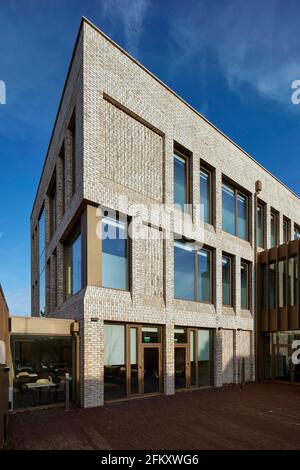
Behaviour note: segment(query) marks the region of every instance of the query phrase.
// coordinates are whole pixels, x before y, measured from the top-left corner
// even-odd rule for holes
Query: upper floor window
[[[294,227],[294,240],[296,240],[300,239],[300,227],[295,224]]]
[[[194,244],[188,243],[183,241],[175,240],[174,243],[174,297],[179,299],[212,303],[212,251],[206,248],[202,248],[198,250]]]
[[[249,299],[250,295],[249,296],[250,290],[250,281],[249,264],[245,262],[241,262],[241,278],[240,276],[241,282],[241,309],[249,309],[250,301]]]
[[[56,207],[57,206],[56,181],[55,170],[54,173],[50,186],[48,193],[49,199],[50,220],[50,238],[52,238],[56,231],[56,218],[57,214]]]
[[[232,187],[227,183],[223,182],[222,187],[222,220],[223,230],[242,239],[248,240],[248,197],[242,193],[238,190]]]
[[[283,243],[286,243],[290,241],[290,220],[286,218],[283,218]]]
[[[230,308],[233,304],[233,297],[232,293],[233,289],[232,280],[232,258],[228,256],[223,255],[222,258],[222,302],[224,306],[230,306]]]
[[[278,213],[276,212],[272,209],[271,212],[271,218],[270,222],[271,226],[271,248],[277,246],[278,244]]]
[[[81,290],[82,286],[82,259],[81,252],[82,254],[81,245],[81,234],[77,232],[77,233],[70,241],[66,246],[66,254],[65,258],[66,264],[65,279],[66,297],[67,299],[73,295],[77,292]]]
[[[279,308],[286,306],[286,260],[279,260],[278,263],[278,281],[279,301]]]
[[[128,259],[128,250],[127,227],[127,220],[122,220],[118,214],[115,218],[106,216],[102,220],[102,287],[125,290],[129,290]]]
[[[263,204],[259,203],[257,205],[256,221],[257,227],[257,246],[261,248],[264,248],[264,236],[265,232],[264,219],[264,213],[265,213]]]
[[[276,264],[273,262],[269,264],[268,275],[268,281],[269,301],[269,309],[271,310],[276,308]]]
[[[288,272],[289,304],[290,306],[294,306],[298,304],[298,297],[297,293],[298,285],[298,263],[297,256],[293,256],[295,257],[290,257],[288,261]]]
[[[76,189],[76,137],[76,123],[75,110],[74,108],[68,127],[69,132],[70,130],[71,137],[72,167],[72,194],[74,194]]]
[[[38,272],[39,280],[39,316],[45,316],[46,306],[46,300],[45,277],[45,269],[46,253],[45,222],[45,208],[43,208],[38,222],[38,237],[39,255],[38,253],[39,259],[39,274]]]
[[[210,171],[205,168],[201,167],[200,170],[200,202],[201,220],[206,223],[212,224],[212,175],[211,171]]]
[[[174,204],[179,205],[183,212],[185,205],[189,204],[189,158],[185,155],[181,153],[177,152],[174,155]]]

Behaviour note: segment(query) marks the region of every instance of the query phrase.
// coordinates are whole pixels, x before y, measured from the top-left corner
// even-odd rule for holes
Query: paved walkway
[[[300,449],[300,387],[282,384],[250,384],[241,389],[237,386],[228,386],[221,389],[210,389],[178,393],[174,396],[165,396],[135,400],[107,405],[101,408],[84,410],[76,409],[66,412],[62,409],[35,411],[14,414],[10,415],[8,449],[179,449]]]

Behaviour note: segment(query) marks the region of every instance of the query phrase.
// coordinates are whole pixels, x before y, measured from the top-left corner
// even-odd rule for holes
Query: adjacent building
[[[31,215],[32,271],[32,315],[74,319],[80,323],[80,402],[83,407],[99,406],[108,401],[159,393],[173,394],[175,390],[238,383],[242,374],[246,381],[254,381],[256,376],[255,353],[260,344],[255,333],[258,290],[256,268],[257,254],[300,236],[300,202],[298,197],[144,67],[87,20],[83,19],[80,27]],[[149,217],[150,208],[172,208],[175,202],[176,208],[171,214],[169,223],[159,217]],[[127,228],[139,220],[142,237],[127,237]],[[185,224],[177,223],[184,213]]]

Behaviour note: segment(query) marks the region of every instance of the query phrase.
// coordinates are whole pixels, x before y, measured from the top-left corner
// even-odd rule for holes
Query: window
[[[298,301],[297,291],[298,281],[298,264],[297,257],[295,256],[290,258],[289,259],[289,275],[288,279],[289,289],[289,306],[293,306],[297,305]]]
[[[75,121],[76,123],[75,115],[75,111],[74,109],[68,128],[69,132],[70,130],[71,141],[72,161],[72,196],[75,192],[76,188],[76,136],[76,130]]]
[[[264,207],[262,204],[258,203],[257,208],[256,220],[257,226],[257,246],[261,248],[264,248],[264,236],[265,232],[264,223],[264,216],[265,210],[264,212]]]
[[[125,325],[119,325],[105,324],[104,327],[104,392],[106,400],[118,399],[126,397],[126,379],[125,342]]]
[[[279,308],[285,307],[286,303],[286,264],[285,260],[280,260],[278,263],[278,269],[279,299]]]
[[[250,305],[249,298],[249,290],[250,283],[249,268],[249,264],[244,262],[241,262],[241,309],[249,309],[249,303]]]
[[[193,244],[176,240],[174,243],[174,296],[178,299],[212,303],[212,251],[205,248],[198,250],[196,248]]]
[[[61,148],[59,156],[60,160],[59,161],[61,172],[61,186],[60,191],[62,191],[61,197],[62,205],[62,215],[64,214],[65,210],[65,144],[63,143]]]
[[[222,296],[223,302],[222,302],[224,306],[232,306],[232,260],[230,257],[222,255]]]
[[[244,240],[248,240],[248,197],[226,183],[223,182],[222,187],[222,218],[223,230]]]
[[[265,264],[264,263],[261,267],[261,280],[260,301],[261,309],[264,310],[266,310],[267,306],[266,305],[267,293],[266,289],[267,273],[267,265]]]
[[[39,316],[45,316],[46,304],[46,299],[45,276],[45,246],[46,242],[45,235],[45,210],[43,207],[38,223],[38,234],[39,256]]]
[[[276,247],[278,244],[278,213],[273,210],[271,210],[271,248],[274,247]]]
[[[286,243],[290,241],[290,220],[286,218],[283,218],[283,243]]]
[[[121,220],[119,214],[115,218],[106,216],[102,220],[102,287],[124,290],[129,290],[128,259],[127,220]]]
[[[270,263],[269,266],[269,309],[272,310],[276,308],[276,274],[275,263]]]
[[[200,167],[200,202],[201,220],[206,223],[212,224],[212,173],[207,169]]]
[[[300,239],[300,227],[295,224],[294,227],[294,240],[296,240]]]
[[[180,207],[183,212],[185,208],[184,206],[189,203],[189,164],[188,166],[189,161],[188,157],[180,153],[175,153],[174,156],[174,203]]]
[[[82,289],[82,276],[81,253],[81,235],[78,233],[66,247],[66,297],[67,299]]]
[[[50,219],[50,237],[52,240],[52,238],[56,231],[56,216],[57,212],[56,211],[56,180],[55,169],[54,171],[54,175],[53,175],[48,194],[49,198]]]

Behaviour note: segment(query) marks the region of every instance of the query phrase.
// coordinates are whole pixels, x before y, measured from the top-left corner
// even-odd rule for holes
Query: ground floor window
[[[26,408],[31,407],[49,405],[65,401],[65,387],[66,373],[69,374],[71,398],[75,396],[75,352],[76,346],[74,337],[68,337],[28,335],[11,335],[12,370],[13,400],[14,409]]]
[[[294,364],[292,360],[293,351],[294,353],[297,349],[293,348],[293,341],[300,340],[300,331],[284,331],[280,332],[270,333],[264,335],[263,349],[264,351],[264,379],[269,379],[286,381],[291,382],[300,382],[300,365]]]
[[[162,364],[161,327],[153,325],[140,325],[128,324],[108,323],[104,325],[104,397],[106,401],[122,399],[147,394],[160,393],[162,386]]]
[[[208,386],[213,384],[213,376],[212,372],[213,368],[213,330],[209,329],[201,329],[177,327],[174,332],[175,352],[175,388],[178,389],[201,386]]]

